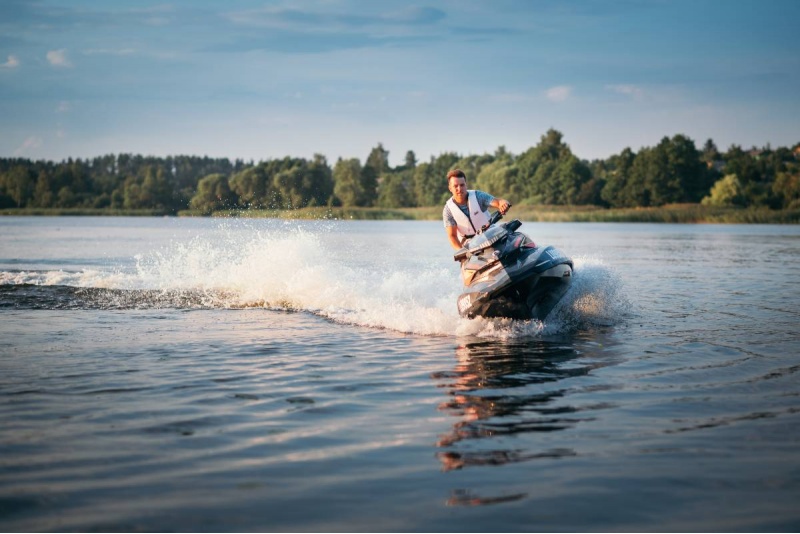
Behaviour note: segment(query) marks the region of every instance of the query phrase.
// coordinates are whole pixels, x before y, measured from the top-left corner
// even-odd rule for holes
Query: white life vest
[[[467,236],[471,237],[477,233],[481,228],[489,223],[489,216],[488,212],[481,209],[474,190],[468,190],[468,205],[470,217],[467,217],[452,197],[448,201],[450,211],[457,225],[457,230],[460,240]]]

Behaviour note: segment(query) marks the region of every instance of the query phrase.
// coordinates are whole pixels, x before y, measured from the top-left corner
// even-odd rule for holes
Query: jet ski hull
[[[573,262],[554,247],[536,247],[525,234],[511,232],[493,247],[488,248],[462,264],[462,274],[467,283],[458,300],[458,308],[461,316],[471,318],[479,316],[491,318],[507,318],[523,320],[534,319],[544,321],[571,286]]]

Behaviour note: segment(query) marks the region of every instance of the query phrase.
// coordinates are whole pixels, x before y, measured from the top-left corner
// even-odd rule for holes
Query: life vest
[[[448,205],[451,213],[457,225],[457,230],[460,239],[474,236],[481,228],[489,223],[489,214],[481,209],[474,190],[468,190],[468,205],[470,217],[467,217],[452,197],[448,201]]]

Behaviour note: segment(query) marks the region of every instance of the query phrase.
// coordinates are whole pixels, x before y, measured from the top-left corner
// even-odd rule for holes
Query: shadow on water
[[[541,445],[548,440],[536,440],[534,434],[557,432],[572,428],[584,421],[594,420],[591,411],[609,406],[571,406],[566,398],[576,387],[574,380],[587,375],[594,369],[609,364],[593,358],[582,358],[582,351],[571,341],[551,341],[539,340],[514,343],[482,340],[461,345],[456,350],[457,363],[453,371],[438,373],[432,376],[448,394],[448,400],[439,405],[439,409],[457,418],[450,431],[439,436],[437,456],[444,471],[479,466],[495,466],[538,459],[577,456],[575,450],[561,447],[551,448]],[[517,439],[526,436],[534,439]]]

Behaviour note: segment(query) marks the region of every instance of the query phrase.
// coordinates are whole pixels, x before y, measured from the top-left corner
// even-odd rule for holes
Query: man
[[[512,205],[507,200],[496,198],[482,191],[472,190],[467,190],[466,177],[463,171],[459,169],[453,169],[447,175],[448,187],[453,196],[446,203],[443,209],[443,221],[451,246],[457,250],[461,248],[464,241],[477,233],[489,220],[488,207],[494,207],[504,215]]]

